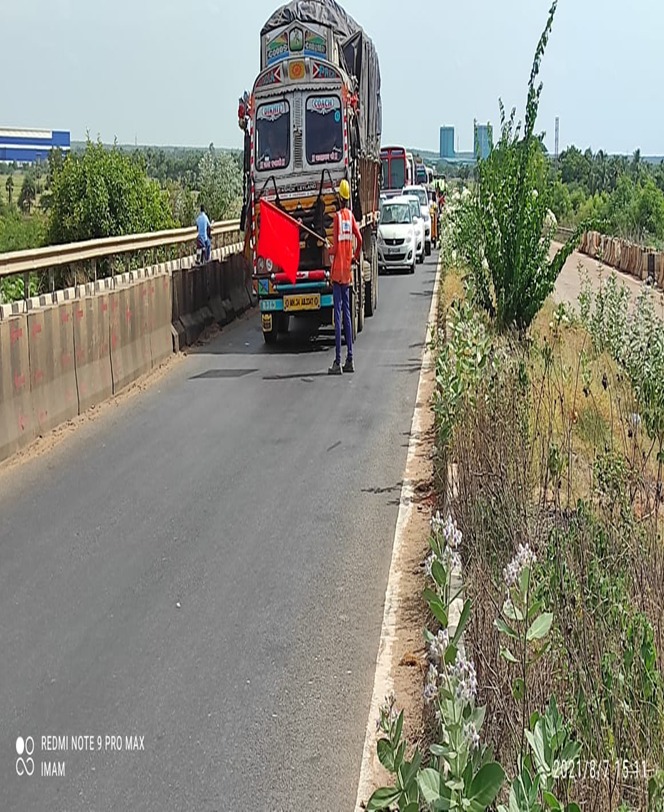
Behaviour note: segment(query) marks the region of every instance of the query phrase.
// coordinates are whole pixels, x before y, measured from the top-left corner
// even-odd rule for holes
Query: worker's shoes
[[[354,368],[353,358],[347,358],[347,359],[343,366],[343,372],[346,373],[354,373],[355,369]]]
[[[342,369],[338,361],[335,360],[333,364],[329,367],[328,372],[329,375],[342,375]]]

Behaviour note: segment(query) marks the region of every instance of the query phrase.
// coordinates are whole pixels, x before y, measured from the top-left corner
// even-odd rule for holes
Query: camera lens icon
[[[34,772],[34,760],[32,756],[34,752],[34,737],[28,736],[24,739],[22,736],[18,736],[15,745],[18,758],[16,760],[16,769],[17,775],[21,776],[25,775],[32,776]]]

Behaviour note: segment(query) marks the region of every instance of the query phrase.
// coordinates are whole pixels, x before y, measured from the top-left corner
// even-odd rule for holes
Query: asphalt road
[[[80,428],[54,451],[0,475],[0,810],[201,810],[352,810],[356,793],[402,478],[436,266],[435,256],[412,275],[380,277],[380,307],[357,340],[355,374],[332,379],[325,374],[334,354],[329,342],[293,335],[276,349],[264,347],[257,315],[233,325],[210,344],[199,348],[154,385]],[[35,775],[17,776],[16,738],[35,741]],[[65,777],[41,777],[44,762],[64,763]],[[46,751],[45,736],[67,737],[67,751]],[[73,751],[73,737],[91,736],[94,750]]]

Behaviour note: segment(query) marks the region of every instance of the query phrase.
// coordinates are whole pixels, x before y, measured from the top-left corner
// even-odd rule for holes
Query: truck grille
[[[293,104],[294,133],[293,148],[294,165],[295,169],[302,169],[303,165],[303,145],[302,122],[302,98],[299,93],[294,97]]]

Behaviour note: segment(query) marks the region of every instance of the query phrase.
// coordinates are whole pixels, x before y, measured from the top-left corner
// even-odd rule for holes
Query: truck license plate
[[[283,303],[283,307],[284,311],[309,310],[316,310],[320,309],[320,293],[313,293],[311,294],[301,294],[289,296],[284,296]]]

